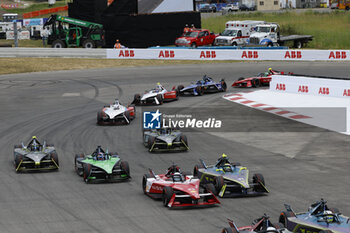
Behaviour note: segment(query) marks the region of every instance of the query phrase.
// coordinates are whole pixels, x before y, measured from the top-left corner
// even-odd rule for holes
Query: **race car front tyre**
[[[197,165],[195,165],[193,172],[193,176],[199,178],[201,178],[197,176],[199,176],[199,169],[201,169],[205,167],[201,164]]]
[[[158,94],[156,97],[159,103],[159,105],[162,105],[163,103],[163,99],[162,95]]]
[[[150,174],[144,174],[142,182],[142,187],[144,194],[148,193],[146,191],[147,179],[152,177],[151,176]]]
[[[227,88],[227,85],[225,81],[221,81],[222,91],[225,92],[226,92]]]
[[[215,195],[217,195],[217,191],[214,185],[215,184],[209,183],[205,185],[205,188],[207,192],[210,192],[214,194]]]
[[[186,150],[188,147],[188,143],[187,136],[185,135],[181,135],[181,142],[185,144]]]
[[[153,146],[155,141],[155,137],[151,136],[149,136],[148,139],[148,148],[150,152],[153,150]]]
[[[134,98],[133,104],[140,104],[141,100],[141,98],[140,94],[136,94],[135,93]]]
[[[265,188],[262,186],[265,186],[265,183],[264,178],[262,174],[254,174],[253,177],[253,184],[255,184],[253,189],[255,190],[253,191],[260,192],[265,192]]]
[[[76,173],[80,176],[84,175],[83,174],[83,169],[78,167],[78,159],[80,158],[84,158],[84,154],[76,154],[74,160],[74,165]]]
[[[121,164],[120,165],[122,170],[129,176],[130,176],[130,170],[129,165],[127,161],[121,161]]]
[[[103,123],[102,114],[100,111],[98,112],[97,113],[97,124],[99,124],[99,125]]]
[[[163,202],[163,204],[166,208],[168,205],[170,200],[173,195],[174,192],[172,188],[173,187],[165,186],[163,190],[162,200]]]
[[[185,95],[180,91],[185,87],[183,85],[179,85],[177,88],[177,89],[179,92],[180,97],[181,95]]]
[[[258,79],[253,79],[252,81],[252,85],[253,87],[257,87],[262,86],[260,84],[260,80]]]
[[[22,160],[23,160],[23,156],[20,154],[15,154],[14,165],[14,166],[16,170],[17,173],[19,171],[18,167]]]
[[[223,176],[218,176],[216,177],[215,178],[215,187],[218,194],[221,190],[224,184],[224,180]]]
[[[92,167],[91,169],[91,164],[84,164],[83,169],[83,178],[85,182],[85,183],[89,183],[89,176],[90,178]]]
[[[196,91],[200,97],[201,96],[204,94],[204,90],[201,86],[197,86],[196,89]]]
[[[58,170],[59,164],[58,156],[56,152],[56,151],[55,151],[51,153],[51,157],[57,167]]]
[[[235,230],[234,232],[231,228],[224,228],[221,233],[239,233]]]
[[[283,211],[280,215],[279,219],[279,223],[283,224],[283,226],[287,228],[288,224],[288,218],[291,217],[295,217],[295,214],[291,211]]]

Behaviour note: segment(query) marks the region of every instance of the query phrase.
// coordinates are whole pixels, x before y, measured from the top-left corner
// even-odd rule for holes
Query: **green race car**
[[[120,157],[115,153],[110,153],[107,151],[105,152],[99,145],[96,150],[90,155],[81,154],[79,155],[75,155],[75,170],[79,176],[83,176],[85,182],[88,183],[92,181],[124,181],[130,179],[130,170],[128,162],[122,161]]]

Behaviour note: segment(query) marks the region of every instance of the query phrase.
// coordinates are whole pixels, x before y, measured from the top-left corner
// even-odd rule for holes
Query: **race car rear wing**
[[[205,163],[201,158],[200,160],[199,160],[201,164],[202,164],[205,169],[207,169],[207,167]]]
[[[292,212],[295,216],[296,218],[297,216],[293,210],[292,209],[290,205],[286,204],[284,204],[285,208],[288,212]]]
[[[231,229],[235,229],[237,233],[238,232],[239,233],[239,230],[235,223],[234,224],[233,220],[229,219],[227,219],[229,222],[229,226],[230,224]]]

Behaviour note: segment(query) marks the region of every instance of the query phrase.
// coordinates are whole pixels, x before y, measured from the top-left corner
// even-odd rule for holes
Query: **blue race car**
[[[212,78],[207,76],[208,75],[204,75],[202,79],[197,81],[195,84],[192,84],[186,87],[182,86],[184,85],[179,85],[177,89],[178,89],[180,95],[184,95],[188,94],[198,96],[204,95],[202,94],[206,93],[221,92],[225,92],[227,88],[227,85],[223,78],[222,80],[221,78],[220,82],[215,82]]]
[[[297,233],[311,232],[314,233],[341,233],[339,232],[350,233],[350,225],[349,218],[341,214],[337,208],[329,208],[326,204],[325,200],[321,199],[321,200],[315,203],[310,206],[307,212],[301,213],[296,213],[292,210],[290,206],[285,204],[286,211],[282,212],[280,215],[279,222],[283,224],[288,230]]]

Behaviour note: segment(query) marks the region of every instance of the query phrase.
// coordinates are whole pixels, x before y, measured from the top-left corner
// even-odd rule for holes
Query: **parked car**
[[[213,45],[215,40],[215,39],[218,35],[206,29],[194,29],[189,32],[187,32],[183,35],[175,40],[175,45],[178,46],[183,46],[197,48],[195,47],[200,46]]]
[[[250,6],[243,4],[241,5],[240,5],[239,9],[242,11],[255,11],[256,10],[256,6]]]
[[[221,10],[230,12],[234,11],[238,11],[239,10],[239,6],[234,4],[228,4],[225,6],[221,8],[223,9]]]
[[[216,12],[217,10],[216,6],[214,5],[216,4],[211,4],[209,5],[210,4],[202,6],[199,10],[199,12]]]

